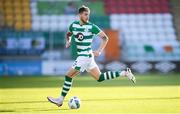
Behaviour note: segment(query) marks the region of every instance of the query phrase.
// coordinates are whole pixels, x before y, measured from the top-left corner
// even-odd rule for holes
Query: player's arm
[[[97,35],[102,39],[101,42],[100,46],[97,50],[97,51],[92,52],[94,53],[94,56],[99,56],[102,52],[106,46],[109,38],[108,37],[103,31],[99,31],[101,32]]]
[[[71,40],[72,32],[68,31],[66,35],[66,48],[70,47],[71,44]]]
[[[66,48],[70,47],[71,43],[71,37],[73,33],[72,32],[72,25],[71,23],[68,29],[68,32],[66,34]]]

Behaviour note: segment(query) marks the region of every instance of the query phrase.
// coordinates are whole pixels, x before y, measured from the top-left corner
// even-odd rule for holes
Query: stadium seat
[[[18,30],[23,30],[23,23],[21,21],[17,21],[15,24],[15,29]]]
[[[25,21],[23,27],[25,31],[27,31],[31,30],[31,22],[29,21]]]
[[[170,45],[165,45],[164,48],[165,52],[169,53],[173,51],[173,47]]]

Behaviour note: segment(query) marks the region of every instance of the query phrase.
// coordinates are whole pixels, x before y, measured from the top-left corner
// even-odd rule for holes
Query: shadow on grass
[[[63,108],[59,107],[57,108],[52,108],[46,109],[48,108],[43,109],[35,108],[22,108],[22,110],[26,110],[29,111],[27,110],[36,111],[52,111],[65,110],[71,110],[68,108]]]
[[[161,97],[155,97],[157,98],[153,97],[155,98],[151,97],[152,98],[148,97],[150,98],[125,98],[111,99],[85,99],[80,101],[115,101],[130,100],[165,100],[176,99],[180,99],[180,97],[163,97],[165,98]],[[23,101],[21,102],[0,102],[0,104],[14,104],[29,103],[50,103],[47,101]],[[64,101],[67,102],[67,100]]]
[[[13,110],[0,110],[0,114],[2,112],[16,112]]]
[[[26,110],[26,112],[29,112],[30,109],[30,113],[32,111],[52,111],[65,110],[69,110],[71,109],[65,108],[61,108],[57,109],[59,108],[53,109],[55,108],[47,109],[48,108],[44,109],[32,108],[22,108],[22,110]],[[3,112],[5,113],[12,112],[21,112],[21,111],[7,110],[0,110],[0,113],[4,113]]]
[[[45,109],[41,110],[43,109],[39,110],[32,110],[35,111],[51,111],[64,110],[71,110],[67,108],[63,109],[65,108],[60,108],[58,109]]]

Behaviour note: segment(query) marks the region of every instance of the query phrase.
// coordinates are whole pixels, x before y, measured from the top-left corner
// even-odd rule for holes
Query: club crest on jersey
[[[84,35],[81,33],[77,33],[76,38],[80,41],[82,41],[84,39]]]

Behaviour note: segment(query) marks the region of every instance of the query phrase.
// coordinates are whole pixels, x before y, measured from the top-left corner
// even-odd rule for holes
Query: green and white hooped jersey
[[[91,45],[93,40],[93,36],[99,34],[101,30],[99,27],[94,24],[93,24],[89,22],[85,23],[87,24],[80,25],[80,22],[78,21],[74,21],[69,27],[69,32],[73,33],[72,38],[76,39],[75,40],[75,41],[77,48],[77,55],[80,56],[85,56],[89,57],[93,56],[91,55],[92,53]]]

